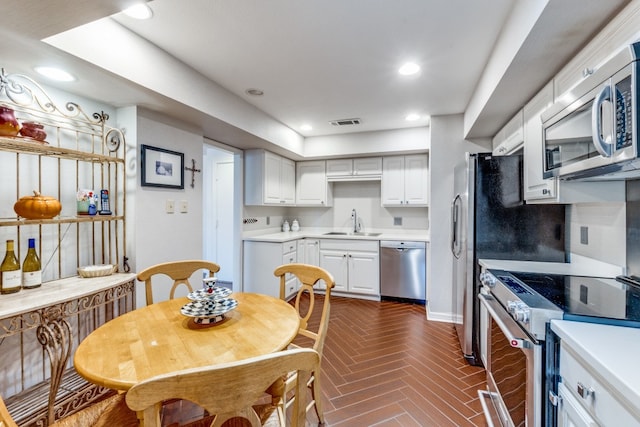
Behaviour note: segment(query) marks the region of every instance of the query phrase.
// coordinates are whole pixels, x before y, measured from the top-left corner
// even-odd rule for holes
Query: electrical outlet
[[[588,227],[586,226],[581,226],[580,229],[580,243],[583,244],[588,245]]]
[[[165,209],[166,213],[172,214],[174,213],[175,205],[174,201],[169,199],[167,201],[166,199]]]
[[[180,203],[180,212],[183,213],[187,213],[188,211],[188,202],[185,200],[181,200]]]
[[[402,224],[402,217],[394,217],[393,220],[393,225],[396,226],[401,226]]]

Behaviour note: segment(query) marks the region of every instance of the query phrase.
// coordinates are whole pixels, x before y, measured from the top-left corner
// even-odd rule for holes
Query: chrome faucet
[[[353,225],[353,232],[359,232],[361,229],[361,224],[360,224],[357,216],[356,209],[352,209],[351,217]]]

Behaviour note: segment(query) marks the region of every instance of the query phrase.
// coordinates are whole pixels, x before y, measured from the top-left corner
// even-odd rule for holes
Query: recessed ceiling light
[[[305,131],[309,131],[313,129],[311,125],[307,124],[304,124],[300,126],[300,130]]]
[[[407,62],[400,67],[398,71],[400,75],[412,75],[417,73],[420,71],[420,67],[418,64],[411,62]]]
[[[264,95],[264,92],[262,90],[254,88],[250,88],[245,91],[248,95],[255,96],[260,96]]]
[[[150,19],[154,15],[151,9],[148,5],[144,3],[140,3],[123,10],[124,14],[132,18],[142,20]]]
[[[52,80],[60,81],[64,82],[68,82],[76,80],[74,76],[67,72],[61,69],[53,67],[43,66],[39,66],[34,68],[36,72]]]
[[[420,119],[421,117],[420,115],[415,113],[410,113],[412,114],[408,114],[405,118],[406,121],[416,121]]]

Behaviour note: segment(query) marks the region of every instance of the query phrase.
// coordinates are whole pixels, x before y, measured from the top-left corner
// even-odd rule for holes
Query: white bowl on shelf
[[[116,265],[108,264],[102,265],[95,265],[83,266],[78,268],[78,272],[79,276],[85,278],[89,278],[107,276],[112,274],[116,271],[117,267]]]

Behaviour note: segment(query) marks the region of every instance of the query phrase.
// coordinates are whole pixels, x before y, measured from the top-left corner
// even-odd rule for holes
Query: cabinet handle
[[[543,195],[545,195],[549,193],[549,190],[547,189],[543,189],[542,192]]]
[[[595,70],[592,68],[587,67],[583,69],[582,73],[583,77],[587,77],[592,74],[593,74]]]
[[[284,203],[287,201],[284,200],[280,200],[280,203]]]
[[[400,204],[404,204],[404,201],[401,200]]]
[[[595,392],[592,387],[586,388],[582,383],[578,382],[577,385],[577,393],[584,399],[588,398],[590,396],[594,397]]]
[[[405,201],[405,204],[409,204],[409,201]]]

